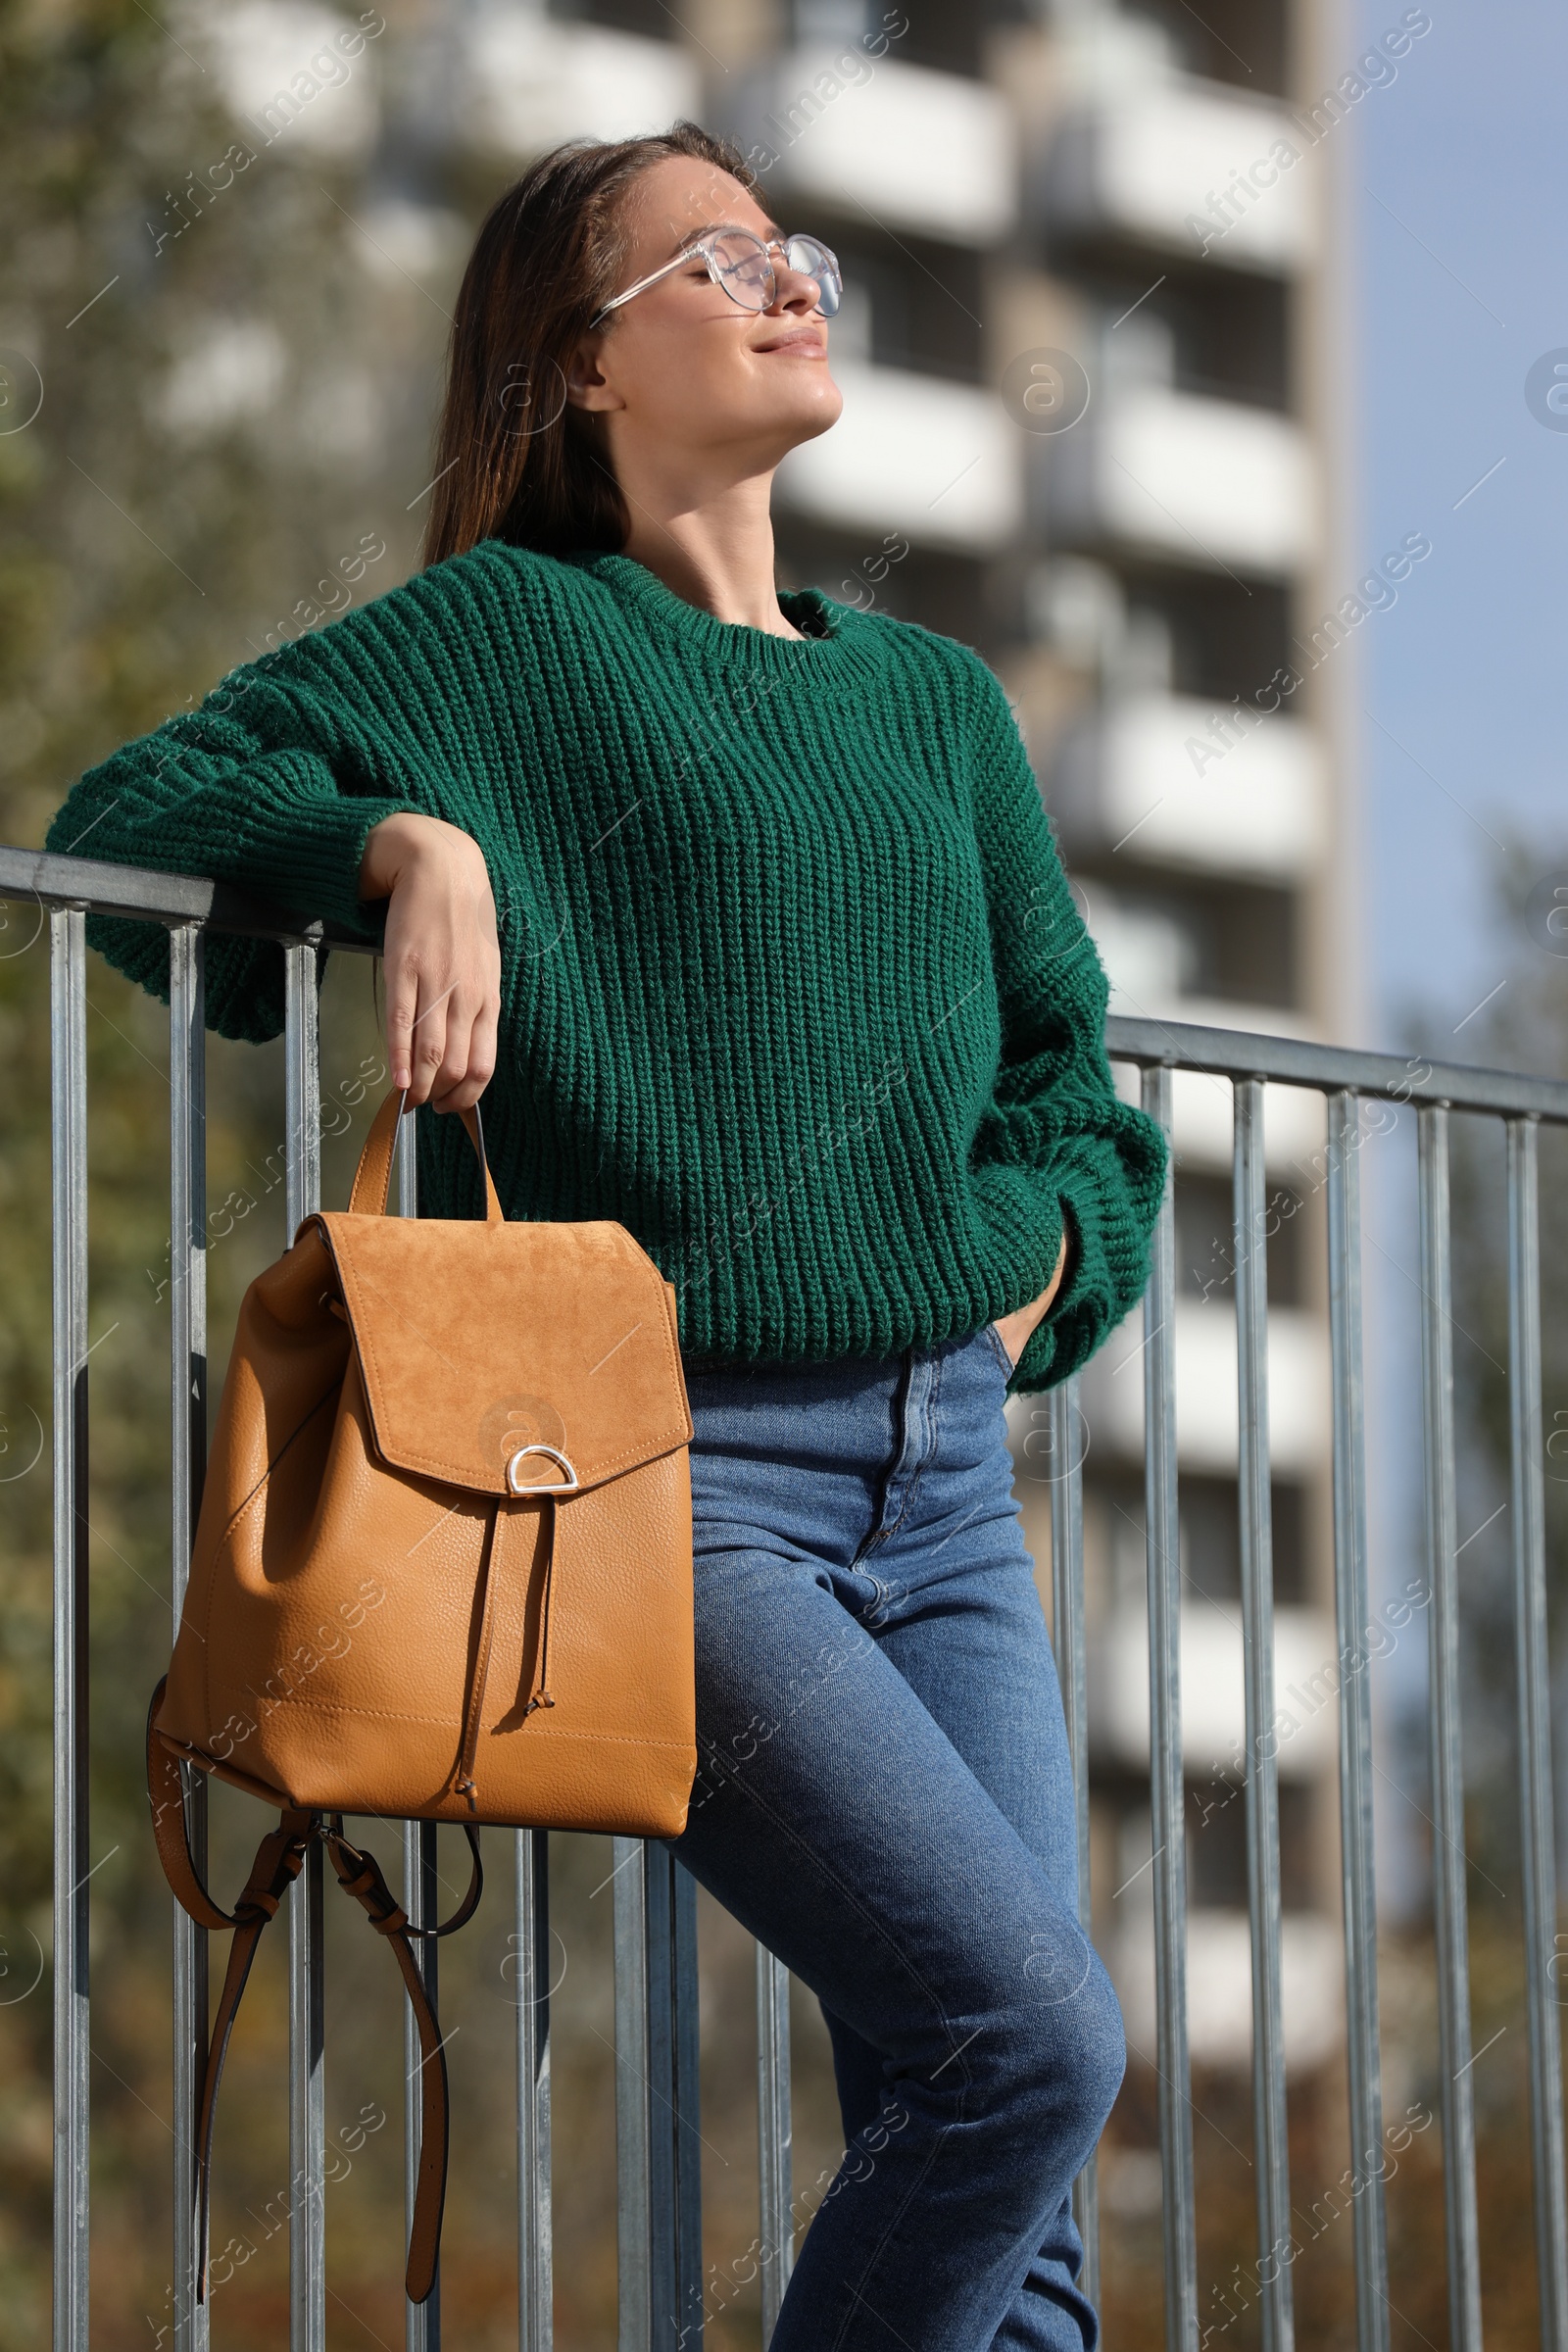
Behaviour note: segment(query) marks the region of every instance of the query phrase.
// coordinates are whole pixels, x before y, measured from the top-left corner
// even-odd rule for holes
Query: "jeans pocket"
[[[997,1322],[993,1319],[984,1327],[1006,1377],[1010,1378],[1015,1367],[1015,1361],[1009,1354],[998,1328]]]

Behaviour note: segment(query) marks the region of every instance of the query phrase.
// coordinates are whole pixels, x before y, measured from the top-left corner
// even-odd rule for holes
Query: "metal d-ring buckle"
[[[564,1452],[545,1443],[537,1442],[519,1447],[509,1459],[507,1469],[508,1487],[514,1495],[532,1494],[566,1494],[579,1491],[579,1481],[573,1466]],[[556,1461],[566,1473],[565,1482],[545,1482],[519,1483],[516,1475],[517,1464],[529,1454],[544,1454]]]

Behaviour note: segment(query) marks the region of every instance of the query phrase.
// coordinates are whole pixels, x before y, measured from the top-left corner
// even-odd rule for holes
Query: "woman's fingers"
[[[362,895],[389,897],[383,945],[387,998],[386,1028],[389,1065],[394,1085],[407,1090],[411,1106],[430,1102],[439,1110],[461,1110],[475,1103],[495,1069],[500,1003],[500,959],[493,897],[482,856],[471,839],[444,823],[406,811],[371,829],[362,864]]]
[[[413,1043],[418,1006],[418,970],[407,953],[399,953],[392,939],[387,940],[384,958],[387,1056],[393,1087],[409,1089],[413,1075]],[[388,931],[393,930],[393,917],[389,914]]]
[[[469,1051],[468,1079],[474,1090],[473,1099],[477,1099],[494,1074],[497,1060],[497,1036],[498,1014],[496,1010],[487,1010],[475,1024]]]
[[[499,946],[492,927],[481,956],[482,971],[478,1002],[467,1040],[466,1075],[455,1092],[452,1108],[471,1107],[493,1076],[497,1061],[500,1004],[500,966]]]
[[[449,1026],[445,1060],[433,1086],[431,1099],[439,1110],[459,1110],[470,1107],[479,1100],[494,1071],[496,1055],[496,1012],[482,999],[478,1012],[469,1020],[466,1011]]]
[[[413,1028],[411,1103],[416,1105],[432,1100],[439,1102],[447,1057],[454,983],[438,989],[430,981],[420,981],[420,1004]]]
[[[453,984],[438,1016],[442,1023],[441,1051],[439,1060],[432,1059],[432,1075],[429,1098],[438,1111],[462,1107],[465,1100],[463,1091],[469,1076],[469,1044],[472,1027],[472,997],[470,987],[462,981]]]
[[[443,991],[421,990],[421,1003],[413,1024],[414,1103],[429,1101],[439,1112],[472,1107],[495,1072],[498,1001],[467,976],[449,982]]]
[[[468,968],[449,1003],[446,1054],[431,1096],[439,1110],[459,1110],[470,1107],[478,1101],[495,1070],[500,1004],[500,958],[492,908],[487,902],[484,911],[490,918],[469,941]]]

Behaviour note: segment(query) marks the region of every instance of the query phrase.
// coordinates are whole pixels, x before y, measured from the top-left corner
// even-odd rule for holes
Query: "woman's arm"
[[[1004,1043],[992,1099],[977,1138],[975,1160],[1050,1199],[1060,1218],[1062,1247],[1055,1287],[1018,1314],[1034,1317],[1015,1361],[1013,1385],[1024,1392],[1054,1385],[1080,1366],[1137,1301],[1147,1282],[1149,1243],[1162,1194],[1167,1154],[1159,1126],[1116,1096],[1102,1038],[1108,986],[1098,953],[1071,896],[1028,755],[1000,683],[978,658],[969,657],[969,756],[975,828],[985,875]]]
[[[389,1012],[415,1100],[457,1108],[472,1102],[493,1068],[498,961],[494,904],[480,852],[467,836],[411,807],[410,782],[420,752],[405,717],[372,690],[381,615],[374,606],[231,672],[199,706],[123,746],[80,778],[50,826],[46,846],[57,853],[223,880],[260,902],[376,939],[387,901]],[[283,962],[277,944],[213,933],[207,943],[208,1023],[224,1034],[260,1041],[278,1033],[284,1020]],[[88,938],[120,969],[157,994],[168,997],[169,935],[161,924],[89,917]]]

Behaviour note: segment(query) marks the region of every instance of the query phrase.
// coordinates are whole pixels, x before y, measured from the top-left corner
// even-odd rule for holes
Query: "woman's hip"
[[[1075,1818],[1059,1691],[1031,1559],[1022,1533],[1004,1418],[1005,1359],[987,1329],[964,1339],[873,1363],[769,1367],[692,1381],[692,1463],[699,1740],[721,1778],[736,1777],[799,1827],[811,1820],[829,1845],[876,1838],[874,1789],[884,1771],[906,1798],[919,1788],[933,1824],[988,1799],[1063,1893],[1075,1878]]]
[[[959,1523],[978,1531],[1000,1519],[1012,1523],[1011,1547],[1022,1557],[1004,1415],[1006,1361],[989,1326],[965,1337],[881,1358],[844,1358],[818,1363],[686,1369],[694,1431],[690,1452],[695,1544],[698,1552],[728,1549],[745,1530],[756,1543],[845,1575],[875,1554],[880,1566],[899,1560],[907,1568],[951,1543]]]

